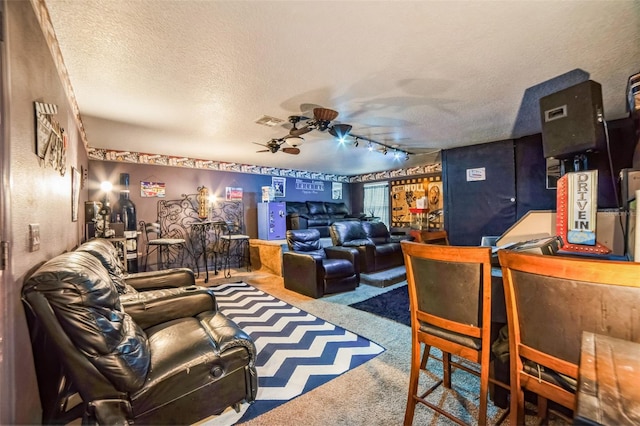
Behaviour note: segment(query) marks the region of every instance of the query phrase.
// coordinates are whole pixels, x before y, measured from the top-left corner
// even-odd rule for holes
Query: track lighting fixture
[[[368,147],[368,151],[371,151],[369,152],[373,151],[373,146],[371,141],[369,141],[368,144],[367,149]]]
[[[384,147],[382,151],[383,155],[387,155],[388,152],[386,147]]]
[[[354,143],[354,147],[358,147],[359,144],[358,137],[356,137]]]

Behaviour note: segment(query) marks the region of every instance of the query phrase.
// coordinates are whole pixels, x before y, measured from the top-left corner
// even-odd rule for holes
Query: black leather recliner
[[[230,320],[217,310],[214,295],[210,289],[194,286],[138,292],[146,297],[146,304],[135,300],[128,306],[101,261],[88,252],[80,249],[54,257],[36,270],[25,282],[22,292],[30,332],[42,407],[44,424],[65,423],[82,415],[84,423],[123,424],[130,421],[141,424],[189,424],[221,412],[228,407],[255,400],[257,381],[255,366],[256,351],[253,341]],[[69,406],[76,393],[82,402],[73,408]]]
[[[303,230],[287,230],[286,235],[289,251],[283,253],[283,265],[284,287],[310,297],[318,298],[330,293],[336,293],[354,290],[359,284],[359,273],[357,257],[357,250],[333,247],[322,247],[320,240],[320,232],[315,229],[307,229]]]
[[[364,222],[353,220],[347,220],[333,223],[330,228],[330,233],[333,245],[339,247],[350,247],[357,248],[360,269],[361,273],[371,273],[395,267],[405,265],[400,241],[406,240],[411,241],[412,237],[404,235],[400,236],[391,236],[384,222]]]

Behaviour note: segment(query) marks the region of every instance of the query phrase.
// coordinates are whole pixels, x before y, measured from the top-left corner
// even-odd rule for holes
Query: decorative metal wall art
[[[39,102],[34,102],[36,121],[36,153],[39,159],[40,165],[45,167],[48,166],[55,168],[63,177],[66,171],[66,160],[67,138],[64,129],[60,125],[53,117],[57,112],[57,106],[53,104],[47,104]]]

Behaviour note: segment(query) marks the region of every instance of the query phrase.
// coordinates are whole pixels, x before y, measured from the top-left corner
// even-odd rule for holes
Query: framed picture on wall
[[[274,197],[285,197],[286,195],[286,178],[284,177],[272,177],[272,186],[274,189]]]
[[[342,195],[343,190],[341,182],[332,182],[332,199],[342,199],[343,197],[343,193]]]

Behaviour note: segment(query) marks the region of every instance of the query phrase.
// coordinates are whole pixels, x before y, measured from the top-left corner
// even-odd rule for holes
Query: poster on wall
[[[411,222],[411,214],[410,209],[423,208],[429,210],[429,228],[435,230],[442,229],[444,224],[443,215],[443,196],[441,174],[428,175],[424,177],[408,178],[391,181],[392,221],[392,227],[409,227]]]
[[[338,182],[332,182],[332,199],[336,200],[344,198],[343,197],[342,191],[343,191],[342,183]]]
[[[286,178],[284,177],[272,177],[272,186],[274,189],[274,197],[285,197],[286,195]]]
[[[141,192],[140,193],[141,197],[154,197],[165,198],[165,182],[150,182],[140,181]]]
[[[242,201],[243,197],[243,188],[239,187],[226,187],[225,194],[225,199],[228,201]]]

